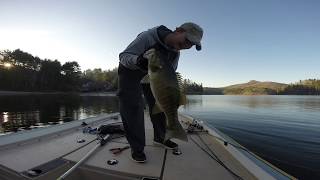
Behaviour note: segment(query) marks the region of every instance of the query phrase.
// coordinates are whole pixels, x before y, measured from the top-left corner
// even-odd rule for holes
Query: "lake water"
[[[215,127],[255,153],[287,172],[301,179],[320,179],[320,96],[220,96],[198,95],[190,95],[188,98],[188,104],[184,107],[180,108],[180,112],[191,115],[196,118],[204,121],[210,126]],[[118,112],[118,98],[107,94],[89,94],[83,95],[57,94],[55,95],[20,95],[0,96],[0,136],[13,131],[21,131],[89,117],[104,113]]]
[[[188,105],[181,109],[181,112],[191,115],[206,122],[209,126],[213,126],[229,136],[244,146],[273,164],[291,174],[302,179],[320,179],[320,96],[202,96],[196,95],[194,96],[188,96]]]
[[[73,94],[28,95],[20,95],[0,96],[0,135],[14,131],[28,130],[33,128],[37,128],[49,125],[71,121],[95,116],[101,113],[106,113],[119,112],[118,107],[118,98],[114,96],[110,96],[109,94],[103,94],[98,93],[94,94],[81,95]]]

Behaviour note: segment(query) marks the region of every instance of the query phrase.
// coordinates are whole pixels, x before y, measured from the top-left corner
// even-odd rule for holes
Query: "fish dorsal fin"
[[[185,105],[186,103],[186,95],[184,86],[183,81],[183,79],[180,73],[178,72],[176,72],[176,76],[178,81],[179,93],[180,94],[179,99],[179,106],[181,105]]]

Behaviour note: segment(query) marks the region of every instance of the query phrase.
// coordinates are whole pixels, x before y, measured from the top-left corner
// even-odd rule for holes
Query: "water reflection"
[[[298,110],[316,111],[320,111],[320,96],[274,96],[270,95],[266,96],[245,96],[223,95],[225,96],[217,95],[189,95],[187,103],[182,109],[187,110],[193,110],[197,109],[206,111],[206,110],[214,108],[227,108],[232,107],[252,109],[271,109],[286,108]]]
[[[187,101],[186,105],[182,106],[183,109],[186,110],[190,108],[191,107],[196,107],[194,106],[201,107],[203,106],[203,99],[202,101],[203,96],[195,95],[190,95],[187,97]]]
[[[0,96],[0,134],[25,130],[41,127],[54,124],[72,121],[89,117],[104,113],[118,112],[118,99],[114,96],[106,95],[99,93],[101,94],[92,94],[89,96],[74,94],[65,94],[43,95],[22,95]]]
[[[8,112],[3,112],[3,120],[4,124],[6,122],[8,122]]]

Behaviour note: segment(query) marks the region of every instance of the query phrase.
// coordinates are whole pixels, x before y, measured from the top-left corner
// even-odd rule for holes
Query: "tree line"
[[[80,86],[81,71],[79,65],[76,61],[72,61],[61,64],[58,60],[42,59],[35,57],[28,53],[24,52],[19,49],[12,51],[7,50],[3,51],[0,51],[0,90],[17,91],[75,91],[79,90]]]
[[[199,84],[199,83],[194,82],[189,79],[184,79],[183,82],[184,89],[187,95],[188,94],[203,94],[204,90],[203,85],[202,87],[202,83]]]
[[[19,49],[12,51],[6,50],[0,51],[0,90],[13,91],[62,91],[83,92],[106,91],[116,91],[118,86],[118,79],[117,68],[109,70],[103,70],[99,68],[86,70],[82,72],[79,64],[75,61],[69,61],[62,64],[57,60],[43,59],[32,55]],[[308,79],[306,80],[301,80],[297,83],[291,84],[280,90],[271,94],[288,95],[320,95],[320,79]],[[202,83],[197,83],[190,80],[182,78],[183,85],[184,89],[187,94],[223,94],[223,88],[204,88]]]
[[[103,70],[99,68],[98,68],[91,70],[92,69],[85,70],[82,74],[82,82],[81,91],[84,92],[103,91],[116,91],[118,86],[118,79],[117,68],[115,68],[111,70]]]
[[[76,61],[72,61],[61,64],[58,60],[42,59],[32,55],[19,49],[13,51],[5,50],[0,52],[0,90],[13,91],[61,91],[84,92],[107,91],[116,91],[118,86],[118,77],[117,68],[109,70],[104,70],[97,68],[92,70],[88,69],[82,72],[80,66]],[[203,90],[202,84],[198,84],[188,79],[184,79],[183,83],[186,93],[193,94],[202,94]]]
[[[281,91],[277,94],[284,95],[320,95],[320,79],[308,79],[306,80],[300,80],[299,82],[292,84],[291,84],[286,87]]]

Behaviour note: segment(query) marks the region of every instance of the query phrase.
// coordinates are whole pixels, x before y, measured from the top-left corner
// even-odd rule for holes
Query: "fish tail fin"
[[[178,125],[174,128],[176,129],[166,129],[165,140],[165,141],[170,139],[173,138],[179,139],[183,141],[188,142],[188,139],[187,135],[185,131],[179,122],[178,121]]]

